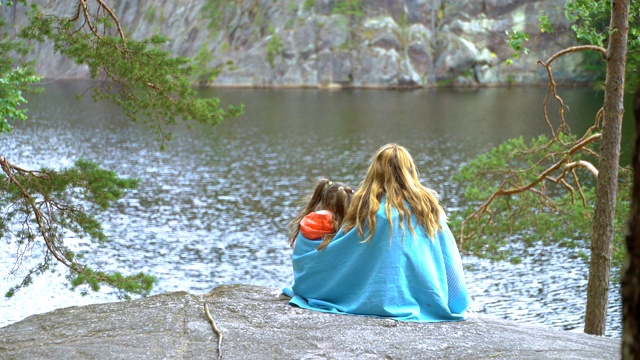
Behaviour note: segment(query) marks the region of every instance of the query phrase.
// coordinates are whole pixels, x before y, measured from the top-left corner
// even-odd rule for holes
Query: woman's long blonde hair
[[[370,241],[376,229],[376,214],[379,209],[382,196],[386,194],[385,212],[390,224],[390,239],[392,235],[392,225],[391,209],[395,208],[399,214],[400,225],[404,234],[405,230],[404,223],[407,222],[411,232],[415,237],[415,231],[411,223],[411,213],[415,214],[418,224],[422,226],[427,234],[433,239],[437,231],[441,229],[439,218],[444,215],[444,210],[440,204],[435,191],[427,188],[420,183],[417,170],[411,155],[405,148],[396,144],[390,143],[380,148],[373,157],[364,179],[354,194],[351,204],[342,224],[345,232],[357,227],[359,235],[364,238],[363,242]],[[367,233],[363,233],[366,225]],[[410,208],[406,206],[406,201]]]

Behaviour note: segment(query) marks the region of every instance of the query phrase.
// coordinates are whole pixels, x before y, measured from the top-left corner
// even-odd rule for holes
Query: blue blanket
[[[426,322],[455,321],[464,320],[469,300],[460,257],[455,241],[446,223],[441,221],[442,229],[433,240],[416,224],[415,217],[411,218],[417,236],[412,235],[407,226],[403,235],[397,211],[392,210],[393,230],[391,241],[389,235],[389,223],[384,213],[384,197],[377,215],[375,234],[369,242],[363,243],[355,228],[346,233],[339,231],[333,241],[323,250],[316,251],[319,241],[308,240],[299,234],[296,241],[292,259],[294,274],[294,281],[292,287],[283,289],[283,293],[291,297],[290,304],[307,309],[325,312],[382,317],[405,321]]]

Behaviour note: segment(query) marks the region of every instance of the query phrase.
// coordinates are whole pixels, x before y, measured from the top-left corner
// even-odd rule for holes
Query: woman
[[[434,192],[420,184],[416,167],[408,151],[397,144],[387,144],[378,150],[372,159],[364,180],[353,196],[349,209],[337,234],[324,250],[318,252],[316,243],[299,234],[293,252],[294,284],[282,292],[291,297],[290,304],[308,309],[326,312],[374,316],[406,321],[431,322],[464,320],[469,300],[460,257],[455,241],[446,223],[444,212]]]

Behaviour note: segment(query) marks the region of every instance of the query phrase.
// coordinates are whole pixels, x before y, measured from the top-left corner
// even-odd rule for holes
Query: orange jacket
[[[319,211],[310,213],[303,218],[300,223],[300,233],[306,238],[312,240],[318,240],[322,238],[322,236],[334,232],[335,230],[333,222],[333,213],[327,210],[321,210]]]

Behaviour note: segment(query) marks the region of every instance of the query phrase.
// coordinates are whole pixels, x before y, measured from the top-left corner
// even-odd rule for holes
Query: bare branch
[[[579,46],[575,46],[564,49],[556,53],[549,58],[546,62],[542,63],[545,67],[549,65],[554,61],[560,57],[570,53],[584,51],[590,51],[590,50],[598,52],[606,56],[608,51],[603,47],[592,45],[581,45]]]
[[[580,184],[579,177],[576,175],[575,168],[573,169],[571,169],[572,174],[577,187],[580,195],[581,195],[582,203],[585,208],[587,206],[587,202],[586,197],[582,189],[581,182]]]
[[[222,348],[221,350],[223,336],[222,331],[219,330],[216,325],[215,322],[210,313],[209,308],[207,303],[205,303],[204,306],[205,314],[207,318],[211,325],[214,332],[218,337],[218,359],[222,359]]]
[[[120,22],[113,11],[101,0],[96,0],[99,5],[107,12],[112,19],[115,24],[116,24],[119,34],[120,37],[124,45],[126,46],[126,38],[125,36],[122,28]]]
[[[542,64],[545,68],[547,72],[549,79],[549,84],[545,98],[543,102],[543,112],[544,118],[550,130],[553,137],[556,138],[556,133],[549,119],[547,111],[547,105],[551,92],[558,101],[559,98],[560,104],[560,117],[563,124],[564,122],[564,105],[562,101],[556,93],[556,85],[552,73],[550,66],[539,61],[538,63]]]
[[[77,7],[76,12],[73,18],[71,18],[67,21],[71,22],[75,22],[78,19],[80,15],[82,7],[82,3],[80,2],[79,2]]]
[[[98,33],[96,29],[92,23],[90,17],[91,17],[89,13],[88,8],[86,1],[87,0],[79,0],[82,6],[85,19],[85,20],[91,31],[100,41],[102,38]]]
[[[459,238],[459,246],[470,236],[465,237],[464,232],[465,225],[472,219],[479,219],[485,214],[490,214],[491,219],[493,216],[490,210],[490,206],[496,198],[503,196],[507,196],[531,190],[536,186],[545,180],[549,180],[554,182],[558,182],[565,177],[566,173],[577,167],[586,167],[591,173],[598,172],[593,165],[585,161],[569,162],[571,156],[591,143],[601,138],[601,134],[594,134],[587,138],[577,142],[574,146],[564,153],[564,156],[558,161],[550,166],[540,174],[537,178],[525,185],[517,187],[503,188],[507,183],[507,178],[503,181],[495,192],[470,215],[461,222],[461,235]],[[550,175],[559,169],[565,166],[563,173],[555,178]]]
[[[599,173],[597,169],[594,165],[589,162],[581,160],[574,162],[570,163],[565,166],[565,172],[570,170],[571,171],[578,167],[582,167],[586,169],[590,172],[597,178],[597,177]]]
[[[594,134],[587,138],[582,139],[577,142],[567,153],[571,155],[575,154],[577,151],[582,150],[586,147],[585,146],[601,138],[601,134]]]
[[[550,95],[553,94],[553,96],[559,104],[560,120],[561,122],[558,129],[558,133],[562,132],[566,126],[566,123],[564,119],[564,111],[565,105],[562,99],[558,95],[556,91],[556,85],[551,68],[551,63],[562,56],[570,53],[584,51],[591,51],[589,50],[600,52],[606,56],[606,49],[598,46],[590,45],[584,45],[580,46],[576,46],[564,49],[554,54],[545,62],[539,60],[537,63],[545,67],[549,78],[549,86],[543,105],[543,112],[545,120],[550,129],[552,136],[556,138],[556,132],[550,122],[547,112],[547,105]]]

